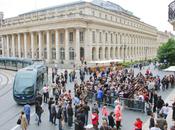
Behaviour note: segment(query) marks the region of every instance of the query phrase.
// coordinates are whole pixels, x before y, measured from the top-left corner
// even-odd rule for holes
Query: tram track
[[[12,87],[12,83],[9,83],[11,78],[12,80],[14,77],[14,73],[13,73],[6,71],[5,72],[1,73],[3,72],[0,73],[7,78],[7,83],[6,83],[0,88],[0,92],[4,90],[7,86],[11,86],[7,88],[10,88],[8,89],[2,93],[0,93],[0,97],[2,97],[9,93],[13,88]],[[9,75],[11,76],[7,76],[7,74]],[[11,82],[12,82],[13,81],[11,81]]]

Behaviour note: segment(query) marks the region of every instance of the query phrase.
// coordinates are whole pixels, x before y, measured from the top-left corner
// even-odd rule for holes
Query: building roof
[[[119,5],[111,2],[110,1],[98,0],[93,0],[92,2],[88,2],[90,3],[97,6],[113,11],[117,12],[121,12],[129,15],[133,15],[133,13],[124,9]],[[69,3],[67,4],[54,6],[41,9],[34,10],[26,13],[21,14],[18,16],[21,16],[34,13],[36,12],[40,12],[49,10],[58,9],[69,7],[71,7],[71,6],[80,4],[89,3],[83,0],[80,0],[80,1]]]

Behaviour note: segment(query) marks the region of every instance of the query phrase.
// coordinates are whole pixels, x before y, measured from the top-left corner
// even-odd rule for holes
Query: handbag
[[[17,121],[17,124],[20,125],[21,124],[21,120],[20,117]]]

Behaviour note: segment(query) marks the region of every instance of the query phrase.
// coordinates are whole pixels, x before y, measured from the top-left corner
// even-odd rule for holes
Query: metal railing
[[[124,109],[134,110],[136,111],[145,112],[145,101],[137,100],[129,98],[123,98],[119,96],[104,95],[103,98],[103,100],[99,103],[102,104],[106,104],[106,105],[111,107],[115,107],[116,103],[115,102],[118,98],[121,104]],[[97,98],[97,93],[90,91],[88,91],[86,99],[87,101],[92,102],[97,101],[98,103]]]

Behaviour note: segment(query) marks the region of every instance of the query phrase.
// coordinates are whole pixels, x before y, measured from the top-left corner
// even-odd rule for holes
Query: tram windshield
[[[24,72],[21,76],[21,74],[16,76],[14,89],[14,93],[17,94],[18,94],[33,95],[34,91],[34,82],[35,82],[33,78],[34,76],[27,73],[25,75]]]

